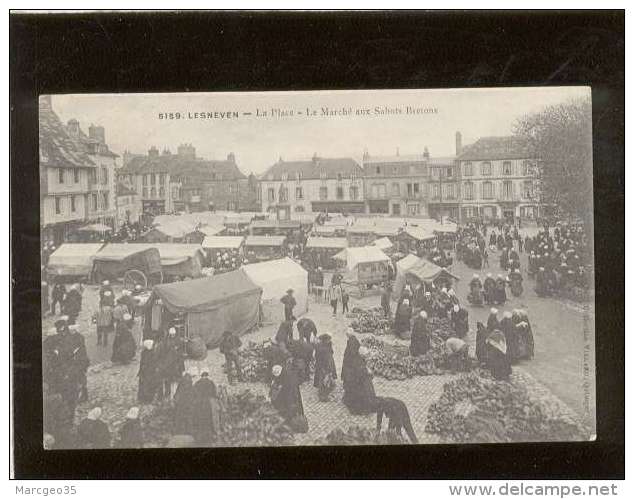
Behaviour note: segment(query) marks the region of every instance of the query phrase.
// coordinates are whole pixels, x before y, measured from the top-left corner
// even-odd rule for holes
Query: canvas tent
[[[160,243],[156,243],[151,246],[159,250],[161,265],[163,270],[164,276],[198,277],[203,274],[201,272],[204,262],[204,254],[201,246],[196,244]]]
[[[279,302],[289,288],[294,290],[294,296],[297,303],[293,314],[298,317],[308,311],[308,273],[297,263],[287,257],[286,258],[246,265],[241,268],[252,281],[263,289],[261,298],[262,308],[262,321],[268,323],[280,323],[284,318],[283,305]]]
[[[385,262],[389,261],[389,257],[379,248],[375,246],[366,246],[362,247],[348,247],[333,257],[345,261],[348,270],[353,271],[361,264],[381,262]]]
[[[349,247],[337,254],[334,258],[345,261],[347,270],[344,280],[351,284],[358,285],[361,292],[366,287],[385,282],[388,278],[388,263],[390,259],[382,250],[375,246],[365,246],[363,247]]]
[[[406,270],[405,274],[407,283],[421,283],[425,286],[429,286],[432,284],[437,284],[438,279],[444,279],[448,281],[455,280],[459,280],[459,278],[451,273],[446,269],[438,266],[427,260],[421,260],[420,262]]]
[[[102,247],[103,243],[90,244],[92,243],[79,244],[65,243],[53,252],[49,257],[47,271],[48,275],[82,277],[89,277],[92,271],[94,257]]]
[[[146,327],[150,327],[153,307],[159,307],[159,316],[163,319],[178,314],[183,314],[189,338],[201,336],[209,348],[219,346],[224,331],[230,331],[238,335],[243,335],[257,325],[259,313],[259,307],[262,290],[241,269],[210,277],[155,286],[146,306]]]
[[[394,247],[393,246],[392,242],[390,241],[388,237],[383,237],[373,242],[373,245],[385,251],[390,250]]]
[[[393,289],[393,297],[397,300],[399,299],[406,283],[406,273],[411,268],[422,262],[422,259],[413,254],[409,254],[397,262],[396,263],[396,277]]]

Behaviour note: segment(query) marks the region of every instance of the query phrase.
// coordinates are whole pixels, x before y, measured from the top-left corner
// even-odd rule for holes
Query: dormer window
[[[281,178],[282,181],[287,181],[288,179],[288,174],[289,173],[286,172],[282,173]]]

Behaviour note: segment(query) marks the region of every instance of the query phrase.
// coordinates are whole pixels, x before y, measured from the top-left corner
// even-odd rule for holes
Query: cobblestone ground
[[[88,373],[89,402],[79,405],[77,412],[77,423],[85,416],[90,408],[99,405],[103,410],[103,417],[109,424],[111,430],[115,435],[129,407],[136,405],[138,357],[128,366],[113,365],[109,360],[110,350],[96,347],[96,331],[89,321],[98,296],[96,287],[90,287],[84,294],[84,309],[78,321],[86,338],[92,363]],[[440,397],[444,383],[453,379],[456,375],[444,374],[433,376],[423,376],[401,381],[374,377],[374,385],[377,394],[399,398],[405,402],[409,410],[414,429],[421,443],[431,444],[440,442],[439,437],[425,432],[428,407]],[[296,445],[310,445],[336,428],[346,429],[351,426],[375,427],[376,415],[352,416],[341,402],[342,390],[339,382],[331,402],[320,402],[317,397],[317,390],[307,381],[301,389],[304,406],[310,429],[308,433],[296,435],[295,441]],[[311,298],[310,309],[307,316],[314,320],[320,333],[328,332],[333,338],[336,365],[340,371],[346,341],[346,333],[350,320],[339,314],[336,318],[332,316],[330,307]],[[528,371],[525,366],[514,367],[513,382],[525,385],[534,399],[547,403],[558,414],[578,424],[580,416]],[[187,366],[204,367],[209,370],[210,376],[217,384],[226,384],[226,377],[223,370],[224,357],[216,350],[211,350],[204,361],[187,361]],[[276,324],[266,326],[242,338],[243,344],[253,341],[258,342],[273,336],[278,328]],[[227,388],[231,392],[248,389],[267,396],[268,387],[260,383],[238,383]],[[362,298],[352,297],[350,307],[359,306],[367,308],[376,305],[379,296],[370,294]],[[159,446],[164,444],[163,431],[149,430],[149,446]],[[141,416],[151,423],[156,405],[141,406]],[[51,318],[46,318],[44,330],[54,322]],[[140,334],[138,323],[134,332],[138,339]],[[401,342],[400,340],[381,337],[385,341]]]

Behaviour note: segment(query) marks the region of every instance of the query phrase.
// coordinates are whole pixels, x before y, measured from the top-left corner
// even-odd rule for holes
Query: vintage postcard
[[[588,86],[457,90],[331,91],[297,92],[41,95],[39,101],[39,137],[41,220],[43,445],[47,449],[348,445],[579,441],[595,439],[595,345],[591,95]]]

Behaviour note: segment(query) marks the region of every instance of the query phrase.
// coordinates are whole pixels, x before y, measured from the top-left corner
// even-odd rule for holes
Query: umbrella
[[[487,338],[486,342],[500,351],[501,353],[506,354],[507,350],[506,340],[504,335],[500,330],[495,330]]]

